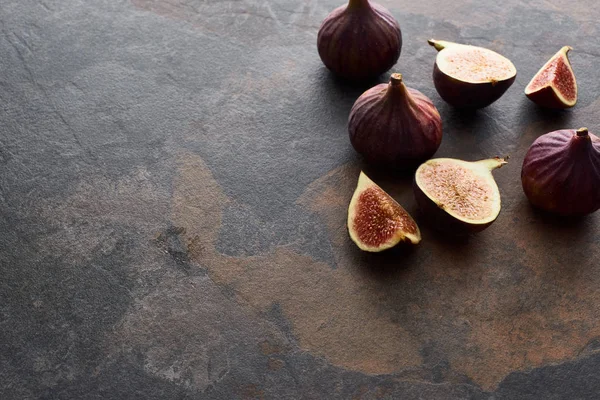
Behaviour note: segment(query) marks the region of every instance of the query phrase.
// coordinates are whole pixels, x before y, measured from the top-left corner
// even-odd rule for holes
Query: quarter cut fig
[[[350,113],[348,127],[351,143],[356,151],[360,153],[370,163],[400,170],[417,167],[420,163],[429,158],[437,151],[442,139],[442,124],[440,115],[430,99],[417,90],[404,86],[402,75],[394,73],[391,77],[389,83],[380,84],[368,90],[357,99]]]
[[[349,0],[348,4],[337,8],[330,13],[322,23],[318,33],[317,44],[319,55],[326,67],[337,75],[348,80],[361,81],[375,78],[387,71],[394,65],[400,56],[402,44],[402,37],[399,24],[387,9],[377,3],[366,0]]]
[[[414,189],[417,202],[424,216],[439,230],[460,234],[481,231],[490,226],[497,218],[501,209],[501,201],[499,189],[490,171],[501,167],[507,163],[506,159],[496,157],[491,159],[472,162],[448,158],[441,158],[428,160],[417,169],[414,182]]]
[[[568,52],[573,49],[569,46],[564,46],[537,72],[525,89],[526,96],[535,103],[541,106],[549,108],[562,109],[573,107],[577,101],[577,85],[575,76],[568,58]]]
[[[588,128],[581,128],[577,130],[559,130],[542,135],[531,145],[524,159],[521,176],[524,191],[529,200],[534,206],[550,212],[565,216],[579,216],[593,213],[600,208],[600,137],[588,132]]]
[[[470,108],[474,109],[486,107],[500,98],[513,83],[516,77],[516,69],[512,62],[503,56],[491,50],[485,48],[432,39],[427,42],[438,50],[433,73],[434,84],[440,96],[449,104],[458,108]]]
[[[421,239],[419,228],[413,219],[403,207],[361,171],[356,189],[351,200],[348,211],[348,226],[350,237],[361,250],[372,252],[379,252],[393,247],[402,242],[418,244]]]

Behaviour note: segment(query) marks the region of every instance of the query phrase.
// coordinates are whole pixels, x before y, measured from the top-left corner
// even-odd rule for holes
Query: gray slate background
[[[0,399],[597,399],[600,392],[600,214],[573,221],[555,219],[530,208],[520,189],[519,171],[526,149],[537,136],[550,130],[588,126],[592,132],[600,132],[600,51],[598,2],[527,1],[382,1],[399,20],[405,42],[396,71],[403,73],[408,85],[430,95],[444,119],[444,139],[437,155],[473,159],[510,154],[512,163],[495,173],[503,198],[503,211],[493,227],[465,242],[441,236],[422,223],[423,243],[412,252],[371,256],[360,253],[350,242],[345,231],[346,208],[362,167],[422,222],[410,190],[410,179],[370,170],[350,148],[345,122],[352,103],[366,87],[351,87],[331,77],[316,53],[316,34],[321,21],[338,1],[68,0],[2,0],[0,10]],[[432,86],[431,73],[435,52],[425,42],[432,37],[486,46],[511,58],[519,71],[515,84],[499,102],[475,113],[459,113],[443,103]],[[580,88],[579,105],[567,112],[545,112],[532,105],[521,92],[542,64],[564,44],[573,45],[572,59]]]

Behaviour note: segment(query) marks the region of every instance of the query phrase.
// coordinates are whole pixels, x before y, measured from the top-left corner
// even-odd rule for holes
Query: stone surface
[[[320,62],[315,48],[319,22],[339,3],[331,1],[73,0],[2,0],[0,10],[0,399],[597,399],[600,386],[600,214],[573,221],[559,220],[531,209],[521,191],[519,173],[527,147],[541,134],[554,129],[586,126],[600,132],[599,26],[600,6],[595,2],[546,0],[381,2],[399,19],[405,43],[395,71],[402,72],[408,85],[431,97],[444,120],[444,139],[437,155],[475,160],[510,153],[510,164],[494,172],[503,197],[503,212],[489,229],[465,241],[441,236],[425,224],[415,205],[409,178],[369,169],[351,149],[345,124],[354,100],[369,86],[351,86],[333,78]],[[459,112],[444,104],[433,88],[431,73],[435,52],[425,41],[431,37],[486,46],[511,58],[519,72],[515,83],[501,100],[475,113]],[[372,255],[361,253],[349,240],[345,226],[346,210],[361,167],[420,222],[424,242],[414,250]],[[529,79],[551,55],[566,43],[574,47],[571,58],[581,91],[578,106],[566,112],[545,112],[528,101],[522,92]]]

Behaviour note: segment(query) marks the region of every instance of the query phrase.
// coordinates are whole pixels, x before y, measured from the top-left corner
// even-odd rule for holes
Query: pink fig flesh
[[[350,237],[361,250],[372,252],[379,252],[393,247],[402,242],[418,244],[421,239],[419,228],[407,211],[388,194],[361,171],[356,189],[351,200],[348,211],[348,226]]]
[[[571,65],[568,56],[568,52],[573,49],[568,46],[564,46],[537,72],[525,89],[526,96],[535,103],[543,107],[563,109],[573,107],[577,101],[577,82]]]
[[[493,169],[499,168],[506,164],[506,159],[495,158],[473,162],[447,158],[442,158],[429,160],[420,166],[416,171],[414,184],[415,196],[423,215],[439,230],[458,234],[462,234],[484,230],[494,222],[500,213],[501,205],[500,192],[491,173]]]

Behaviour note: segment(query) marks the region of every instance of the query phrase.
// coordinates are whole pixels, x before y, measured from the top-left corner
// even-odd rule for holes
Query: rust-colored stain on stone
[[[247,385],[242,388],[241,395],[242,395],[242,399],[247,400],[261,400],[265,398],[264,395],[265,397],[264,391],[260,389],[255,385]]]
[[[465,375],[486,389],[491,389],[510,372],[575,358],[591,339],[600,335],[599,284],[594,260],[600,256],[596,250],[581,256],[569,241],[554,243],[538,231],[544,229],[523,203],[508,198],[504,206],[511,214],[528,215],[530,219],[519,223],[531,226],[517,231],[510,228],[515,222],[505,214],[484,234],[474,237],[467,243],[452,243],[430,235],[416,251],[405,256],[375,257],[361,253],[348,240],[345,224],[347,206],[359,171],[351,166],[338,168],[311,184],[298,201],[307,211],[318,214],[326,224],[335,254],[337,269],[287,248],[279,247],[264,256],[232,257],[219,254],[215,248],[224,206],[229,202],[201,159],[194,155],[183,155],[181,160],[173,198],[173,222],[184,228],[187,239],[204,250],[194,255],[195,262],[207,268],[214,282],[234,289],[239,301],[264,312],[274,304],[280,305],[301,347],[342,367],[372,374],[403,372],[424,366],[423,349],[431,345],[447,360],[454,374]],[[261,343],[261,352],[268,354],[274,350],[270,344]],[[582,229],[567,228],[567,234],[576,235]],[[573,267],[565,263],[574,259]]]
[[[283,352],[284,350],[282,347],[277,344],[274,344],[266,340],[261,342],[259,346],[262,353],[262,354],[267,355],[279,354]]]
[[[268,366],[269,370],[273,371],[277,371],[284,367],[285,363],[283,360],[278,359],[274,358],[270,358],[268,362]]]

